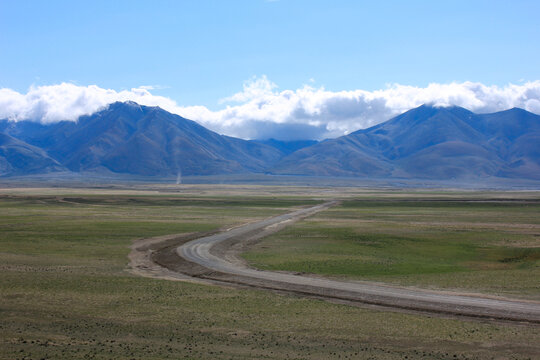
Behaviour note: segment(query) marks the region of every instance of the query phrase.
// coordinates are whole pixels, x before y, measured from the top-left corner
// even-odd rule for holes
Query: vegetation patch
[[[483,292],[540,299],[540,286],[535,279],[540,278],[540,251],[538,234],[540,230],[540,202],[533,199],[524,201],[466,200],[453,199],[449,201],[431,200],[392,199],[388,200],[360,200],[344,201],[340,207],[327,210],[264,239],[243,255],[253,266],[270,270],[281,270],[388,282],[400,284]]]
[[[534,358],[540,350],[537,340],[540,335],[539,328],[513,325],[459,320],[371,310],[276,294],[265,291],[243,290],[136,277],[125,270],[130,243],[135,239],[172,233],[213,230],[272,216],[312,202],[297,199],[286,204],[269,196],[257,205],[257,199],[239,198],[246,206],[231,206],[201,197],[195,203],[179,205],[185,198],[180,195],[164,203],[160,196],[136,196],[137,201],[131,201],[132,195],[88,196],[80,189],[77,197],[88,201],[65,202],[65,197],[21,196],[0,199],[0,334],[0,359],[176,359],[180,358],[203,359],[327,359],[372,358],[377,359]],[[369,242],[392,243],[400,239],[361,238],[356,246],[380,249]],[[352,227],[343,233],[354,237],[357,231]],[[314,223],[325,224],[320,218]],[[331,231],[323,236],[334,236]]]

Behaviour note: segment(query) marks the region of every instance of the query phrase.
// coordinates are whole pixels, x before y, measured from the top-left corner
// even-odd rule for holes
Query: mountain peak
[[[127,101],[117,101],[109,104],[107,108],[111,110],[124,109],[140,110],[142,111],[143,106],[140,105],[136,102],[129,100]]]
[[[501,111],[501,113],[507,113],[524,114],[530,114],[527,110],[517,107],[513,107],[507,110]]]
[[[467,109],[457,105],[446,105],[431,103],[427,103],[415,108],[414,108],[409,111],[420,110],[425,110],[423,111],[430,110],[436,112],[465,113],[472,113],[471,111]]]
[[[134,101],[129,100],[127,101],[118,101],[110,104],[103,110],[126,112],[133,115],[137,113],[142,113],[147,114],[151,112],[161,112],[170,115],[178,116],[175,114],[170,113],[159,106],[151,106],[141,105]]]
[[[464,108],[457,106],[439,106],[431,104],[424,104],[416,108],[411,109],[406,112],[376,126],[356,132],[359,133],[390,126],[390,127],[394,127],[398,126],[404,128],[433,121],[433,119],[448,118],[450,119],[455,117],[465,119],[470,117],[475,114]]]

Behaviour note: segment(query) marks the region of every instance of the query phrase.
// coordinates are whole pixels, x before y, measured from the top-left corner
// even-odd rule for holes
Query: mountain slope
[[[141,106],[133,102],[121,103],[117,102],[102,111],[89,116],[83,116],[76,122],[66,121],[44,127],[29,134],[20,130],[29,124],[21,124],[10,129],[9,133],[17,133],[28,142],[47,150],[49,154],[72,171],[108,171],[148,176],[167,176],[180,174],[189,175],[202,175],[261,171],[269,164],[275,163],[282,155],[277,149],[264,145],[220,135],[209,130],[192,121],[167,112],[161,108]]]
[[[42,150],[5,134],[0,133],[0,176],[9,175],[31,174],[42,173],[46,173],[66,170],[57,161],[51,158]]]
[[[286,157],[273,167],[272,172],[276,174],[315,175],[336,175],[370,177],[388,177],[433,179],[468,178],[480,178],[492,176],[540,179],[540,116],[519,109],[515,109],[491,114],[478,115],[459,107],[438,108],[424,105],[400,115],[388,121],[368,129],[361,130],[339,138],[325,141],[311,147],[300,150]]]
[[[498,156],[505,161],[502,167],[498,170],[497,175],[502,177],[523,178],[530,178],[532,173],[537,175],[533,178],[540,179],[540,116],[539,116],[518,108],[508,110],[493,114],[485,114],[477,116],[478,120],[476,124],[486,135],[488,144],[496,151]]]
[[[67,169],[74,172],[115,173],[143,176],[167,177],[181,175],[205,175],[237,173],[268,172],[272,174],[445,180],[452,179],[476,180],[489,177],[498,177],[540,180],[540,116],[516,108],[492,114],[475,114],[463,108],[422,106],[404,113],[388,121],[368,129],[364,129],[336,139],[327,140],[309,146],[311,142],[247,141],[217,134],[192,121],[167,112],[157,107],[140,106],[132,102],[110,104],[107,108],[89,116],[83,116],[76,122],[65,121],[48,125],[25,121],[16,122],[0,121],[2,137],[0,167],[1,174],[26,174],[55,171]]]

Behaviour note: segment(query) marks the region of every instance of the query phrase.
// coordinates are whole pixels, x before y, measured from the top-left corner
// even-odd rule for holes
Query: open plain
[[[413,199],[409,198],[346,200],[339,206],[328,209],[263,240],[243,255],[253,266],[271,270],[278,270],[325,275],[340,278],[367,280],[426,288],[445,289],[462,292],[472,292],[540,300],[540,201],[534,198],[526,199],[471,197],[461,198],[457,196],[452,199],[441,199],[433,198]]]
[[[3,188],[0,197],[1,316],[1,357],[5,359],[30,358],[147,358],[369,358],[382,359],[425,358],[532,359],[540,355],[540,328],[535,325],[418,314],[368,307],[354,307],[300,296],[252,289],[141,277],[128,268],[128,257],[132,245],[180,239],[191,239],[339,198],[341,204],[306,218],[252,244],[243,255],[250,264],[265,269],[306,273],[342,279],[368,280],[407,286],[539,300],[539,196],[537,192],[484,192],[375,190],[352,188],[320,188],[265,186],[187,185],[172,186],[136,185],[92,188]]]

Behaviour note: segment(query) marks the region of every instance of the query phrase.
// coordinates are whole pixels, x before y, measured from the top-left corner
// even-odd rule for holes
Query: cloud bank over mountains
[[[179,106],[173,99],[152,94],[153,87],[145,86],[119,91],[101,88],[95,85],[83,86],[68,83],[46,86],[32,86],[25,95],[8,88],[0,88],[0,119],[27,120],[49,123],[65,120],[75,121],[79,116],[93,113],[113,102],[130,100],[146,106],[159,106],[168,111],[196,121],[218,133],[248,139],[264,139],[273,137],[284,140],[332,138],[375,125],[403,112],[426,103],[438,106],[460,106],[477,113],[488,113],[518,107],[540,115],[540,80],[517,85],[511,84],[501,87],[472,82],[441,84],[434,83],[424,87],[419,87],[396,84],[389,85],[384,89],[373,91],[360,90],[332,91],[307,85],[295,90],[282,90],[265,76],[253,78],[245,82],[242,91],[221,100],[222,110],[213,111],[204,106]]]

